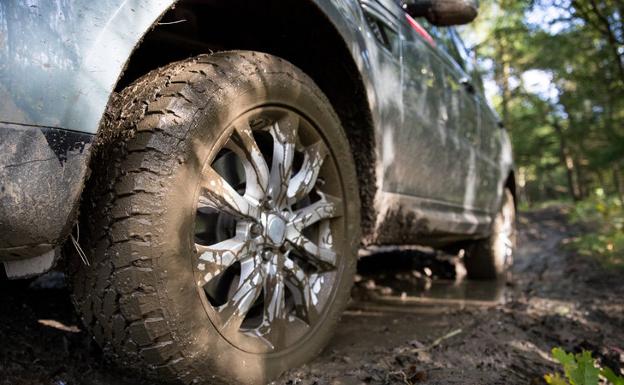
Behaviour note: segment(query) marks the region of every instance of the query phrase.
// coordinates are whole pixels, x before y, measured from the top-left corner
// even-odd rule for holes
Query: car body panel
[[[83,185],[88,171],[89,154],[94,137],[93,135],[52,128],[0,123],[0,257],[4,260],[14,260],[35,257],[46,254],[62,243],[70,231],[77,212]]]
[[[115,84],[134,48],[160,15],[170,7],[173,0],[73,0],[35,0],[25,1],[9,0],[0,3],[0,95],[0,120],[24,125],[62,128],[68,130],[95,134]]]
[[[503,186],[512,166],[510,144],[505,132],[496,127],[496,118],[481,95],[467,95],[459,83],[464,75],[451,59],[435,49],[423,38],[414,35],[402,11],[393,0],[300,0],[315,3],[338,33],[357,67],[365,90],[374,126],[376,183],[374,195],[376,221],[373,234],[368,243],[386,244],[442,242],[458,236],[481,237],[487,235],[492,216],[499,204]],[[0,4],[0,122],[4,122],[0,129],[14,136],[14,143],[25,143],[33,139],[40,151],[54,152],[44,133],[57,128],[61,133],[84,134],[71,148],[72,159],[81,159],[81,167],[68,169],[69,162],[60,162],[55,172],[30,172],[26,184],[21,174],[7,171],[17,164],[35,164],[47,159],[34,156],[20,160],[15,155],[0,157],[0,170],[5,173],[1,184],[20,186],[23,201],[31,201],[33,207],[47,208],[45,200],[56,199],[56,194],[36,190],[34,183],[59,187],[65,182],[72,194],[63,195],[65,211],[45,208],[50,230],[41,238],[32,222],[32,212],[17,211],[0,223],[0,232],[23,228],[23,235],[0,240],[0,259],[11,259],[6,249],[40,244],[59,245],[68,234],[75,220],[81,191],[87,177],[90,150],[109,100],[134,50],[163,14],[175,4],[175,0],[31,0],[24,2],[9,0]],[[395,34],[396,44],[383,45],[372,30],[367,14],[380,18]],[[1,210],[9,212],[16,203],[10,200],[4,189],[0,193]],[[20,255],[30,257],[36,252],[31,250]],[[75,147],[81,141],[86,144],[82,147]]]
[[[498,128],[497,121],[482,95],[468,93],[460,81],[469,77],[448,54],[416,32],[395,3],[386,1],[381,4],[391,10],[393,6],[401,42],[400,61],[402,69],[400,77],[402,100],[398,106],[393,96],[400,92],[395,90],[385,94],[380,120],[381,140],[377,143],[381,153],[378,178],[382,187],[377,196],[377,222],[373,244],[415,243],[437,245],[451,241],[461,235],[470,234],[477,239],[488,235],[493,214],[498,209],[503,184],[512,166],[510,145],[483,149],[481,143],[483,136],[489,140],[484,143],[500,143],[506,133]],[[393,89],[387,84],[398,85],[399,75],[380,71],[375,79],[383,79],[387,89]],[[482,127],[485,121],[489,127]]]
[[[7,265],[7,271],[17,271],[18,276],[28,275],[28,269],[41,270],[41,259],[48,261],[69,234],[76,219],[82,190],[88,174],[91,148],[110,96],[127,60],[143,35],[171,4],[172,0],[115,0],[89,1],[39,0],[21,1],[12,0],[0,3],[0,145],[0,259],[8,261],[19,259],[32,260],[25,268]]]

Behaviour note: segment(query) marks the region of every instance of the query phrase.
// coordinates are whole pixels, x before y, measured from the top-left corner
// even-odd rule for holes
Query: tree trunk
[[[571,157],[572,159],[573,168],[575,172],[575,184],[577,191],[579,199],[583,199],[587,197],[588,193],[587,192],[588,182],[585,175],[584,170],[578,157]]]
[[[509,123],[509,105],[511,97],[511,91],[509,81],[511,74],[511,70],[510,55],[508,51],[509,45],[508,38],[505,33],[501,33],[500,31],[496,31],[494,36],[496,42],[495,59],[496,65],[494,70],[495,72],[495,81],[501,92],[501,115],[502,123],[507,127]],[[505,5],[505,1],[501,1],[501,8],[504,9]]]
[[[624,83],[624,64],[619,49],[622,42],[618,38],[614,30],[614,27],[608,17],[603,14],[600,9],[596,0],[589,0],[589,8],[585,8],[583,4],[579,1],[572,1],[572,5],[583,20],[594,28],[605,39],[610,51],[613,56],[613,60],[619,74],[620,82]]]
[[[581,197],[580,196],[579,190],[575,180],[575,165],[572,157],[570,156],[563,132],[563,130],[556,117],[553,123],[553,127],[558,136],[560,151],[560,160],[562,164],[566,171],[567,180],[568,184],[568,189],[570,197],[575,201],[579,201]]]

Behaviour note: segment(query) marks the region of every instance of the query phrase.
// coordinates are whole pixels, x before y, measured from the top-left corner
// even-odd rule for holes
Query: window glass
[[[400,54],[400,39],[398,33],[391,28],[384,24],[382,24],[382,29],[384,34],[386,38],[387,43],[391,51],[397,58]]]
[[[365,11],[365,16],[368,23],[375,37],[380,43],[385,44],[384,37],[382,33],[380,25],[381,25],[377,18],[370,14],[366,12]]]
[[[472,80],[472,84],[478,89],[479,93],[484,94],[484,89],[482,77],[482,72],[480,71],[477,59],[477,54],[474,48],[471,49],[467,48],[462,37],[462,31],[454,28],[453,31],[454,35],[456,38],[456,45],[459,49],[462,56],[464,60],[466,73],[469,74]]]
[[[449,28],[450,33],[453,41],[453,44],[457,51],[458,55],[460,61],[458,62],[464,69],[469,70],[471,66],[472,62],[471,53],[466,47],[459,34],[454,28]]]
[[[456,61],[459,66],[465,69],[465,61],[460,53],[455,41],[454,31],[448,27],[438,27],[433,25],[423,18],[417,20],[429,33],[435,40],[438,44],[438,47],[444,51]]]
[[[366,19],[373,33],[376,38],[387,50],[391,52],[394,56],[399,57],[400,53],[400,39],[398,33],[386,24],[373,15],[367,12],[365,12]]]

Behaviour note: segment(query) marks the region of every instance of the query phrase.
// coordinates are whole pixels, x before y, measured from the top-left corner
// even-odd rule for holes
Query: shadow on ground
[[[129,385],[141,385],[140,381],[108,367],[103,363],[101,351],[87,334],[81,330],[80,322],[71,303],[62,274],[56,273],[43,279],[14,281],[0,280],[0,384],[13,385],[64,385],[83,384],[106,385],[110,384]]]
[[[592,350],[601,362],[618,371],[624,366],[624,282],[621,273],[605,271],[594,262],[575,255],[563,246],[579,230],[567,224],[564,208],[555,207],[525,214],[520,217],[519,247],[513,269],[513,277],[507,285],[468,282],[454,277],[456,270],[431,261],[431,256],[421,255],[415,260],[404,255],[384,268],[389,256],[379,255],[365,264],[374,268],[360,268],[361,281],[356,284],[354,302],[344,316],[336,337],[321,356],[309,364],[285,374],[277,383],[287,384],[544,384],[543,375],[557,369],[549,358],[552,347],[561,346],[570,351]],[[431,279],[427,275],[444,277]]]
[[[520,246],[514,266],[513,278],[509,284],[475,283],[461,279],[461,267],[455,259],[415,250],[378,254],[360,261],[351,306],[346,312],[331,343],[315,361],[282,375],[276,384],[541,384],[543,374],[557,369],[548,357],[551,347],[560,346],[573,351],[591,349],[602,362],[617,370],[624,366],[624,280],[619,274],[603,271],[597,264],[570,253],[561,245],[578,230],[566,224],[562,208],[551,208],[522,215],[520,219]],[[51,384],[140,385],[141,381],[105,364],[99,349],[83,331],[71,304],[61,274],[33,281],[0,281],[0,384]]]

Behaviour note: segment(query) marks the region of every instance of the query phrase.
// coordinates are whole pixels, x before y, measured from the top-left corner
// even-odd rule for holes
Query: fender
[[[104,0],[95,2],[88,0],[78,0],[71,2],[37,0],[27,3],[13,1],[0,3],[0,13],[7,16],[5,24],[0,24],[0,95],[0,120],[8,123],[57,128],[91,134],[96,133],[110,97],[132,53],[146,33],[157,25],[159,18],[174,5],[178,0]],[[313,0],[339,32],[357,64],[366,87],[371,106],[375,105],[376,96],[370,92],[371,70],[361,26],[362,16],[356,0]]]
[[[38,0],[27,3],[14,1],[0,3],[0,13],[6,15],[5,22],[0,33],[1,63],[0,70],[0,99],[2,103],[2,121],[23,125],[59,128],[91,134],[95,134],[111,94],[129,56],[144,34],[175,1],[169,0],[109,0],[101,1],[79,0],[71,2],[43,0]]]
[[[94,2],[87,0],[69,2],[58,0],[34,0],[29,2],[11,1],[0,2],[0,260],[4,262],[7,275],[12,278],[25,277],[44,272],[52,267],[60,255],[60,247],[69,235],[77,217],[82,190],[87,178],[93,141],[114,86],[129,56],[144,34],[174,2],[170,0],[106,0]]]

